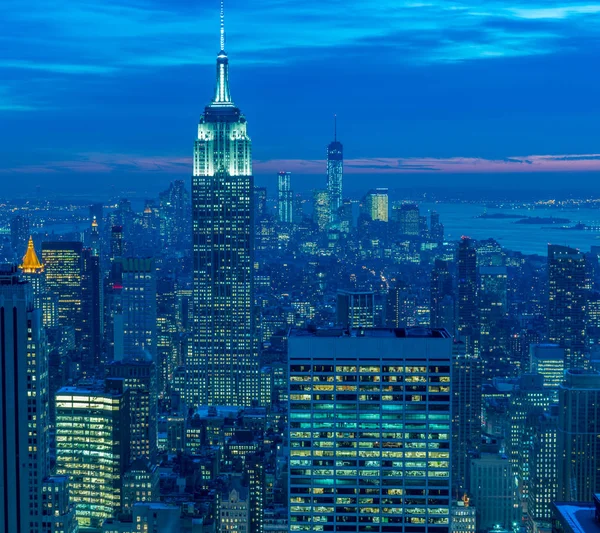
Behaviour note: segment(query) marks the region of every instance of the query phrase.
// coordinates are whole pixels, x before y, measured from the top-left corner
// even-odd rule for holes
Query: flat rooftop
[[[292,329],[289,336],[302,337],[332,337],[336,338],[343,337],[373,337],[396,338],[452,338],[445,328],[430,328],[414,327],[412,328],[356,328],[352,329],[342,328],[334,328],[307,330]]]
[[[554,516],[560,521],[564,528],[565,532],[581,533],[600,532],[600,523],[594,519],[596,510],[594,503],[579,503],[579,502],[565,503],[557,502],[552,505]]]

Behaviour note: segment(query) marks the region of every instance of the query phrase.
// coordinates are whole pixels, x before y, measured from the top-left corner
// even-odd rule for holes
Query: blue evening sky
[[[233,98],[248,118],[256,163],[254,173],[271,175],[277,167],[312,176],[320,175],[326,144],[332,139],[332,115],[337,112],[339,137],[344,144],[349,183],[358,183],[373,171],[387,185],[423,178],[429,183],[447,183],[452,174],[494,172],[490,182],[498,182],[498,173],[519,173],[519,182],[541,183],[540,172],[550,172],[556,184],[569,172],[569,185],[593,186],[600,170],[600,54],[600,2],[534,0],[413,0],[226,0],[227,39]],[[213,94],[215,57],[218,51],[218,0],[1,0],[0,5],[0,179],[7,185],[39,184],[46,189],[94,184],[166,184],[169,179],[190,177],[192,144],[199,115]]]

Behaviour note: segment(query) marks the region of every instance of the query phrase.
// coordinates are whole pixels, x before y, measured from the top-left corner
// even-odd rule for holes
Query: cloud
[[[325,2],[318,0],[262,0],[258,2],[237,2],[227,10],[228,48],[239,64],[287,63],[318,57],[361,54],[368,49],[375,60],[378,53],[391,53],[397,62],[414,63],[447,62],[545,54],[560,50],[586,36],[598,37],[600,30],[600,3],[581,3],[564,0],[550,7],[542,0],[435,0],[420,2],[405,0],[342,0]],[[218,2],[161,1],[155,0],[32,0],[26,4],[19,0],[4,0],[0,4],[0,16],[4,22],[3,34],[0,38],[0,69],[42,70],[60,75],[92,74],[105,75],[129,69],[212,63],[218,47]],[[378,43],[380,48],[373,53],[373,43]]]
[[[600,154],[568,154],[566,155],[536,155],[491,159],[468,157],[438,158],[366,158],[344,160],[344,173],[356,175],[434,173],[458,174],[562,172],[600,172]],[[148,173],[189,176],[192,166],[192,160],[188,157],[155,156],[151,157],[133,154],[82,153],[72,158],[57,159],[30,165],[15,166],[0,170],[0,174],[58,174],[71,173],[75,174]],[[324,160],[288,159],[284,160],[254,160],[254,174],[259,175],[275,174],[283,169],[294,173],[310,175],[324,175],[326,165]]]

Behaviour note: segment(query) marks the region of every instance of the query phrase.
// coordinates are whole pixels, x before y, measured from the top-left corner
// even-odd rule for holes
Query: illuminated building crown
[[[39,273],[43,271],[43,265],[40,261],[35,251],[32,237],[30,236],[28,243],[28,247],[26,253],[23,258],[23,261],[19,268],[25,273]]]

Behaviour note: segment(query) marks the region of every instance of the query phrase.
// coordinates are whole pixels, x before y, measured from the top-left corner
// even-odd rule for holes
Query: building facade
[[[403,532],[414,531],[447,533],[449,529],[451,478],[450,472],[451,378],[451,338],[445,330],[413,329],[366,329],[358,336],[349,335],[341,330],[326,330],[314,332],[292,332],[289,341],[290,401],[290,430],[289,501],[290,531],[344,531]]]
[[[282,171],[278,173],[278,214],[279,222],[286,224],[289,224],[293,222],[293,193],[291,187],[291,173],[289,172]]]
[[[249,405],[258,395],[258,363],[253,306],[253,261],[254,245],[253,222],[254,216],[251,141],[248,135],[246,118],[234,104],[230,94],[228,57],[225,51],[225,35],[222,16],[221,37],[221,49],[217,58],[216,92],[212,101],[205,109],[198,126],[198,135],[194,145],[194,162],[192,184],[193,250],[195,343],[192,357],[188,360],[187,401],[189,405]]]

